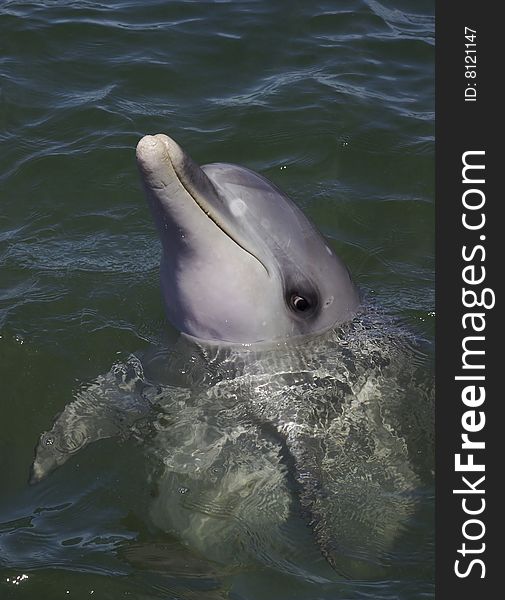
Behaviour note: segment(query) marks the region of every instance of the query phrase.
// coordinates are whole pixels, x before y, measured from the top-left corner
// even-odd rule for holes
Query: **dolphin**
[[[238,343],[250,343],[282,340],[294,336],[325,331],[352,318],[359,304],[359,296],[348,269],[301,210],[278,188],[262,176],[244,167],[225,163],[213,163],[199,167],[173,139],[163,134],[144,136],[137,145],[136,156],[144,188],[162,242],[161,287],[169,321],[181,332],[199,340]]]
[[[161,286],[169,322],[183,334],[172,350],[140,361],[134,356],[80,392],[57,419],[50,431],[41,435],[32,469],[32,482],[38,482],[88,444],[109,437],[129,438],[145,442],[147,459],[155,465],[150,481],[157,487],[148,515],[152,525],[181,539],[202,556],[211,556],[223,565],[247,563],[250,555],[284,572],[301,573],[296,553],[292,558],[292,516],[295,512],[309,522],[322,555],[339,575],[362,578],[382,577],[418,506],[416,493],[424,467],[413,458],[431,454],[431,387],[417,371],[418,356],[403,333],[385,322],[380,312],[361,310],[359,294],[348,270],[307,217],[283,192],[262,176],[246,168],[219,162],[199,167],[170,136],[159,134],[142,137],[135,151],[142,182],[162,242]]]

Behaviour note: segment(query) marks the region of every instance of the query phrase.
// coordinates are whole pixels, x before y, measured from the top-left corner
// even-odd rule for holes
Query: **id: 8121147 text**
[[[465,102],[475,102],[477,98],[477,34],[476,30],[465,26],[465,75],[466,84],[464,94]]]

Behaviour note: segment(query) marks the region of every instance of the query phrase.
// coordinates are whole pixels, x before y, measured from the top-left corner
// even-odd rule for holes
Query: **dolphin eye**
[[[310,304],[307,299],[297,294],[292,294],[290,301],[291,305],[294,310],[301,312],[305,311],[310,308]]]

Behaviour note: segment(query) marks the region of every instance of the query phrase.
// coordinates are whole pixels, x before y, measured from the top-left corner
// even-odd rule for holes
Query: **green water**
[[[118,548],[131,540],[158,541],[164,537],[146,524],[142,509],[146,494],[140,454],[111,440],[92,446],[54,473],[44,486],[27,485],[36,440],[81,387],[131,353],[169,344],[172,331],[165,319],[158,286],[159,242],[138,183],[134,154],[135,144],[144,133],[166,132],[180,142],[199,163],[236,162],[260,172],[285,190],[313,219],[350,268],[361,290],[408,326],[432,353],[434,330],[434,81],[434,23],[432,2],[418,0],[294,2],[255,0],[228,2],[129,0],[70,0],[31,2],[0,1],[0,569],[0,598],[226,598],[247,599],[321,598],[414,599],[434,597],[430,568],[405,576],[365,582],[347,580],[324,584],[259,569],[227,576],[179,578],[168,570],[156,573],[129,565],[118,556]],[[432,498],[428,489],[419,527],[432,529]]]

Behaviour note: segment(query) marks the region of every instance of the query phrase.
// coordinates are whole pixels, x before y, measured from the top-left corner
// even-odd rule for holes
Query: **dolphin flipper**
[[[413,385],[407,394],[410,410],[404,406],[401,414],[400,404],[405,401],[405,393],[394,389],[391,377],[368,380],[354,395],[347,397],[331,420],[322,427],[302,428],[288,436],[287,443],[294,458],[297,478],[300,484],[300,500],[313,529],[322,551],[330,564],[342,575],[354,578],[374,578],[382,576],[392,564],[398,564],[398,557],[393,558],[404,533],[412,524],[419,506],[419,492],[423,482],[413,454],[422,450],[413,448],[414,442],[409,438],[410,424],[416,422],[418,428],[421,413],[431,401],[422,386]]]
[[[376,578],[401,562],[399,555],[410,563],[417,558],[398,549],[410,535],[404,536],[414,525],[419,508],[421,492],[431,480],[433,457],[433,391],[418,366],[426,358],[410,339],[400,336],[385,336],[383,327],[371,321],[366,326],[352,325],[344,337],[336,336],[333,350],[318,350],[318,346],[307,345],[303,359],[288,372],[279,370],[268,382],[265,394],[258,387],[257,400],[258,418],[274,426],[291,457],[291,471],[296,484],[303,515],[313,530],[323,554],[338,573],[354,578]],[[421,535],[417,542],[432,543]],[[424,550],[415,549],[414,553],[420,557]],[[306,365],[306,370],[299,369],[301,364]]]
[[[124,362],[117,362],[108,373],[99,376],[87,387],[78,393],[76,399],[67,405],[63,411],[56,419],[51,429],[40,436],[31,470],[30,483],[37,483],[58,467],[65,463],[71,456],[91,443],[109,437],[130,435],[131,426],[149,414],[151,403],[148,397],[149,387],[144,377],[141,363],[133,354]]]
[[[414,491],[417,480],[416,475],[405,460],[399,459],[403,452],[398,447],[401,442],[391,435],[390,439],[374,440],[370,443],[351,439],[361,434],[356,431],[347,431],[347,439],[334,427],[324,436],[298,434],[297,439],[288,444],[295,460],[296,477],[300,485],[300,503],[313,529],[322,552],[330,564],[342,575],[354,578],[377,577],[388,564],[387,557],[409,519],[413,517],[416,507]]]

